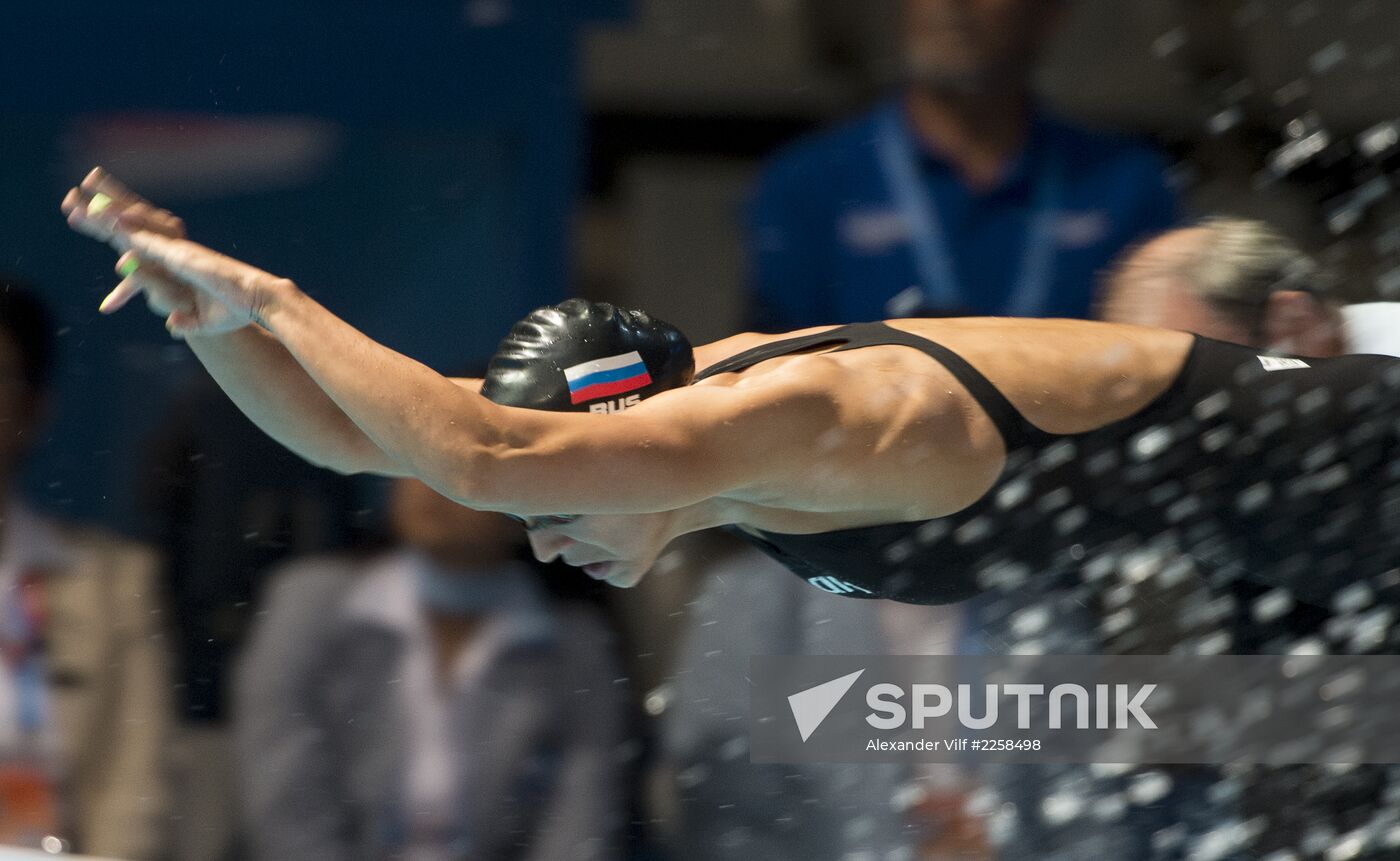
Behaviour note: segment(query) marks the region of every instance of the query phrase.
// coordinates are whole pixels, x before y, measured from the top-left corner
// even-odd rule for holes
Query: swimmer
[[[187,240],[180,221],[95,169],[62,203],[73,228],[115,246],[123,279],[101,305],[110,314],[141,294],[253,422],[307,460],[343,472],[415,477],[466,506],[509,513],[525,521],[537,557],[562,560],[618,587],[638,583],[673,537],[705,528],[731,527],[820,589],[854,598],[942,604],[990,589],[1025,590],[1054,572],[1081,571],[1112,549],[1170,542],[1226,577],[1263,578],[1319,602],[1359,579],[1373,578],[1376,590],[1393,589],[1400,512],[1399,361],[1377,357],[1290,359],[1175,331],[1086,321],[987,319],[900,320],[810,329],[779,336],[743,334],[693,349],[678,330],[643,313],[577,300],[536,310],[506,335],[483,380],[450,379],[367,338],[284,279]]]

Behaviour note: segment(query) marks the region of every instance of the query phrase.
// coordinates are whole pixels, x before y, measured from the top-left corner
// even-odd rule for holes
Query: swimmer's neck
[[[729,527],[760,538],[767,532],[806,534],[896,522],[911,522],[929,519],[924,514],[907,511],[844,510],[837,511],[800,510],[777,504],[756,502],[750,500],[716,497],[687,507],[666,512],[665,542],[669,542],[688,534],[721,527]]]
[[[716,497],[665,513],[668,520],[664,538],[668,542],[688,534],[721,527],[732,527],[754,535],[761,535],[761,529],[752,516],[754,506],[739,500]]]
[[[740,522],[743,518],[738,506],[727,500],[716,497],[667,512],[668,524],[665,537],[668,542],[684,535],[725,526],[743,526]]]

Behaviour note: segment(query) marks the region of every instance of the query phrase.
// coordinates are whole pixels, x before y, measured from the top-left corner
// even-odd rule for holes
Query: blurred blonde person
[[[1341,303],[1332,294],[1329,275],[1296,245],[1262,221],[1215,217],[1195,226],[1167,232],[1127,254],[1106,283],[1101,300],[1101,318],[1108,321],[1175,329],[1262,349],[1321,358],[1345,354],[1400,355],[1400,302]]]

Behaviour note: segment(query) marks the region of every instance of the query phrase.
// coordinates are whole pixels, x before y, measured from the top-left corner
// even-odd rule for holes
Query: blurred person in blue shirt
[[[748,224],[754,295],[752,325],[762,330],[785,330],[826,323],[944,314],[1088,317],[1096,276],[1126,245],[1174,224],[1178,205],[1166,182],[1164,157],[1146,143],[1076,127],[1050,116],[1032,96],[1030,78],[1036,59],[1065,12],[1066,0],[903,0],[902,51],[905,83],[895,95],[852,121],[800,141],[779,154],[763,171],[749,205]]]

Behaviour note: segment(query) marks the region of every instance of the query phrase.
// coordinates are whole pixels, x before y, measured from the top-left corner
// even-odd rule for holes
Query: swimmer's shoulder
[[[977,336],[988,338],[1028,336],[1050,338],[1061,338],[1071,335],[1091,335],[1099,337],[1138,338],[1156,336],[1188,342],[1191,336],[1180,332],[1130,324],[1070,318],[1030,318],[987,316],[967,316],[963,317],[902,318],[883,320],[886,325],[936,340],[940,335]]]
[[[886,325],[932,341],[960,354],[992,354],[1019,356],[1025,351],[1059,353],[1074,360],[1103,353],[1120,358],[1130,356],[1135,360],[1166,367],[1179,366],[1196,338],[1188,333],[1150,327],[1090,320],[993,317],[962,317],[958,318],[894,319],[885,321]]]
[[[1069,319],[951,318],[941,319],[887,321],[893,326],[940,344],[965,360],[990,381],[1030,422],[1052,433],[1075,433],[1132,414],[1168,388],[1180,376],[1196,338],[1188,333],[1140,326]]]
[[[1177,376],[1195,339],[1187,333],[1132,325],[1069,319],[1033,319],[994,317],[959,317],[955,318],[891,319],[884,324],[939,344],[966,359],[996,383],[1015,389],[1019,381],[1033,381],[1037,389],[1043,389],[1046,369],[1059,367],[1065,371],[1064,378],[1077,386],[1096,378],[1112,381],[1139,381],[1149,389]],[[836,326],[820,326],[779,334],[743,333],[696,348],[696,367],[700,370],[736,355],[772,343],[830,330]],[[786,376],[788,361],[766,361],[733,375],[722,375],[706,381],[726,384],[776,373]],[[861,359],[845,352],[846,362],[859,363]]]

